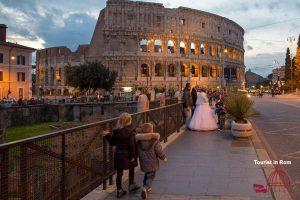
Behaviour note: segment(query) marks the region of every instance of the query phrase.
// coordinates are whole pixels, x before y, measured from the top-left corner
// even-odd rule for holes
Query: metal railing
[[[99,134],[100,130],[107,128],[113,129],[116,125],[118,118],[111,119],[47,134],[18,141],[0,145],[0,200],[15,199],[79,199],[87,194],[100,185],[106,190],[107,182],[113,184],[112,177],[115,173],[113,166],[113,154],[114,148],[108,144],[106,140]],[[133,124],[134,129],[145,122],[150,122],[154,124],[155,132],[161,133],[161,140],[166,141],[171,134],[179,130],[183,124],[182,107],[181,102],[163,107],[154,109],[144,112],[132,114]]]

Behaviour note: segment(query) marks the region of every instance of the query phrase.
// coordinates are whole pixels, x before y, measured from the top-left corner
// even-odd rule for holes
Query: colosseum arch
[[[205,47],[206,49],[205,44],[203,41],[201,44],[200,42],[199,49],[200,53],[203,55],[204,55],[206,51]]]
[[[192,64],[191,69],[191,76],[194,77],[199,77],[199,66],[195,64]]]
[[[163,67],[161,63],[157,63],[155,66],[155,76],[160,77],[164,76],[164,72]]]
[[[187,53],[187,44],[185,42],[181,41],[180,44],[180,54],[184,54]]]
[[[175,44],[173,40],[168,40],[167,46],[168,45],[167,47],[168,51],[168,53],[175,53]]]
[[[214,44],[210,44],[209,47],[209,55],[211,56],[215,56],[215,48]]]
[[[168,67],[168,76],[171,77],[175,77],[176,75],[175,65],[174,64],[170,64]]]
[[[211,77],[216,78],[217,78],[218,74],[218,70],[216,66],[214,64],[211,68]]]
[[[149,65],[144,63],[141,65],[141,70],[140,68],[141,72],[141,77],[149,77],[150,75],[150,70],[151,72],[150,68],[151,69]]]
[[[140,48],[140,52],[149,52],[148,44],[148,40],[146,39],[141,39],[139,43]]]
[[[203,65],[201,71],[202,77],[208,77],[208,71],[209,73],[208,69],[209,69],[207,65]]]
[[[154,52],[156,52],[161,53],[162,51],[162,41],[158,39],[154,41]]]
[[[181,76],[184,77],[188,77],[189,75],[189,67],[185,64],[181,64]]]
[[[193,54],[198,54],[198,46],[197,42],[192,42],[190,46],[190,52]]]

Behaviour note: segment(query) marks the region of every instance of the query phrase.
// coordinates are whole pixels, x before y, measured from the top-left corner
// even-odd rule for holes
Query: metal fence
[[[104,138],[99,133],[101,129],[108,128],[113,129],[116,125],[118,118],[111,119],[48,134],[6,144],[0,145],[0,200],[13,199],[56,199],[80,199],[101,184],[105,190],[107,183],[112,184],[112,177],[115,172],[113,166],[113,154],[114,148],[108,144]],[[144,112],[132,114],[134,129],[145,122],[150,122],[154,124],[155,131],[161,133],[161,139],[166,141],[169,136],[176,131],[178,131],[183,124],[182,105],[178,103]]]

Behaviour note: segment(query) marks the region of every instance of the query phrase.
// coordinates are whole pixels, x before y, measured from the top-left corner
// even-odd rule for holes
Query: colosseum
[[[236,23],[226,18],[210,13],[185,7],[173,8],[165,8],[162,4],[145,2],[122,0],[108,0],[105,8],[101,10],[88,50],[85,61],[100,61],[109,68],[118,72],[117,86],[129,86],[140,85],[152,87],[180,88],[187,82],[196,85],[215,87],[220,85],[238,88],[244,87],[244,70],[245,72],[243,41],[244,32],[243,28]]]

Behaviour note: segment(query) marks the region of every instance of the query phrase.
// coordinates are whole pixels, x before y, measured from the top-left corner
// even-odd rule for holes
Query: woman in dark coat
[[[120,116],[118,128],[109,133],[109,131],[102,131],[102,135],[108,140],[111,145],[117,147],[114,156],[114,167],[117,171],[116,186],[117,184],[117,198],[124,196],[127,192],[122,189],[122,182],[123,170],[129,170],[129,191],[134,191],[140,188],[135,184],[134,179],[134,168],[137,167],[137,151],[135,139],[135,132],[130,128],[132,120],[130,114],[124,113]]]

